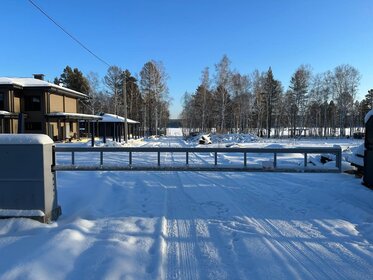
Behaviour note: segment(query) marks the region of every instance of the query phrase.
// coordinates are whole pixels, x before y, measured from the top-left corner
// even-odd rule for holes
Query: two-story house
[[[99,116],[83,114],[79,114],[79,100],[88,98],[86,94],[53,84],[43,80],[43,75],[34,75],[34,78],[16,78],[0,77],[0,133],[41,133],[49,135],[53,140],[63,140],[74,137],[79,137],[79,127],[78,122],[83,120],[88,121],[97,121],[103,118]]]

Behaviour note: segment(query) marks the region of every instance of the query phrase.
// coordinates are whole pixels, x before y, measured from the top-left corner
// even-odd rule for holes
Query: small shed
[[[364,176],[363,180],[365,185],[371,188],[373,188],[373,110],[372,110],[366,115],[365,120],[365,141],[364,162]]]
[[[99,115],[103,118],[98,121],[98,127],[99,136],[103,138],[105,143],[107,137],[111,137],[115,141],[119,142],[124,136],[125,127],[124,129],[126,119],[124,117],[112,114],[103,113]],[[140,137],[140,122],[127,118],[128,130],[128,139],[136,139]]]

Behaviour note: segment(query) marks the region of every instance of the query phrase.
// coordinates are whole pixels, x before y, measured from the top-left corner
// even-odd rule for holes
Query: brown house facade
[[[53,140],[62,140],[79,137],[79,120],[94,121],[102,118],[93,115],[79,114],[79,100],[87,98],[87,95],[73,90],[38,79],[30,78],[16,78],[0,77],[0,133],[41,133],[49,135]]]

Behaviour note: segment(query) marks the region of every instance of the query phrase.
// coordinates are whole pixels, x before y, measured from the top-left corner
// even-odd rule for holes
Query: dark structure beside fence
[[[365,119],[366,124],[365,137],[365,143],[364,162],[364,176],[363,181],[365,185],[371,188],[373,188],[373,110],[371,111],[370,111]]]

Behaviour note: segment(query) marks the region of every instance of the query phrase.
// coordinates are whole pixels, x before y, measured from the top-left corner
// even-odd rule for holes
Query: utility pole
[[[124,125],[125,123],[124,130],[124,138],[126,145],[128,142],[128,129],[127,112],[127,101],[126,84],[126,74],[124,70],[123,75],[123,92],[124,110],[124,116],[125,120]]]

